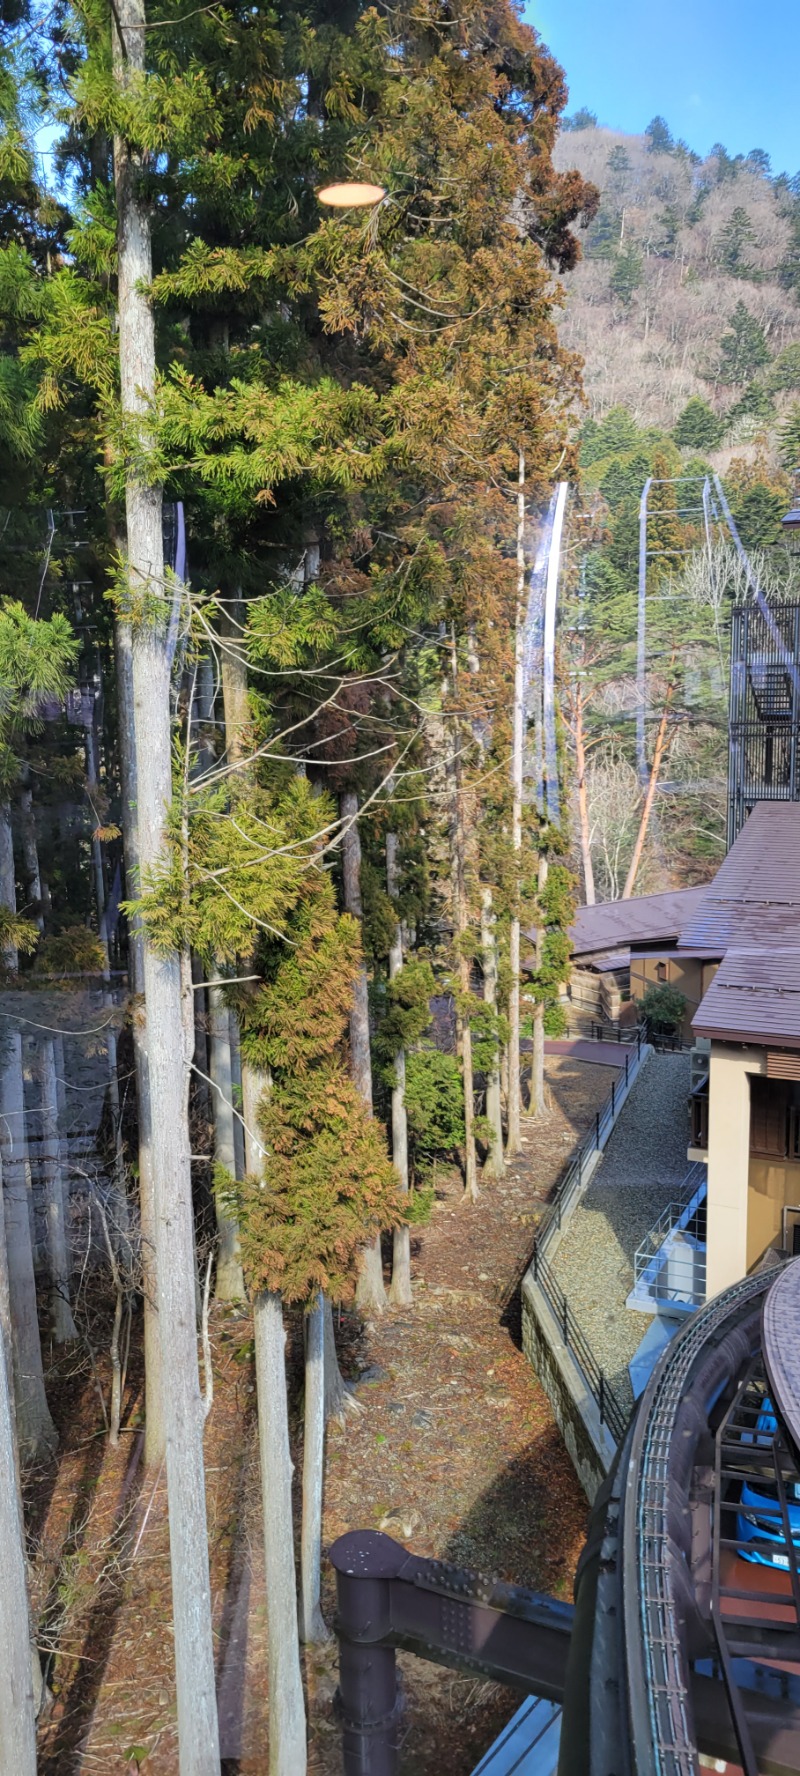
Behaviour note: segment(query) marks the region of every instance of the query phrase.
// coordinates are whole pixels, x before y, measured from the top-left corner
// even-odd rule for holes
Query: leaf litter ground
[[[381,1528],[411,1548],[568,1598],[585,1528],[587,1506],[542,1391],[514,1340],[514,1299],[541,1209],[610,1087],[610,1069],[554,1055],[547,1060],[548,1107],[541,1121],[523,1120],[523,1153],[500,1182],[485,1182],[477,1205],[465,1204],[459,1174],[441,1176],[430,1225],[415,1232],[412,1248],[414,1303],[362,1323],[349,1312],[338,1319],[340,1357],[364,1410],[328,1433],[324,1547],[349,1528]],[[140,1397],[135,1398],[117,1451],[109,1450],[99,1420],[98,1385],[109,1381],[103,1351],[108,1304],[99,1303],[92,1337],[94,1372],[86,1350],[51,1359],[50,1395],[61,1438],[58,1463],[31,1478],[27,1501],[34,1598],[54,1698],[40,1735],[39,1776],[110,1776],[140,1768],[150,1776],[177,1776],[177,1757],[165,1478],[141,1471]],[[224,1776],[268,1776],[268,1685],[251,1324],[248,1317],[218,1307],[211,1318],[216,1397],[206,1433],[208,1516]],[[467,1776],[519,1702],[515,1693],[401,1654],[404,1701],[401,1776]],[[340,1776],[340,1731],[335,1717],[336,1649],[332,1642],[305,1651],[312,1776]],[[291,1367],[298,1405],[303,1336],[298,1322],[292,1326]],[[325,1567],[322,1604],[333,1618],[333,1577]],[[296,1413],[295,1457],[299,1474],[302,1458],[301,1427]]]

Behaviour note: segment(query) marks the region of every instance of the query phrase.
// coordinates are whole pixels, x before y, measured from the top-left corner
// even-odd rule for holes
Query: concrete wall
[[[583,1489],[591,1503],[610,1469],[615,1453],[615,1445],[608,1428],[600,1423],[599,1409],[570,1353],[561,1338],[557,1322],[544,1295],[528,1271],[522,1286],[522,1333],[523,1349],[542,1385]]]

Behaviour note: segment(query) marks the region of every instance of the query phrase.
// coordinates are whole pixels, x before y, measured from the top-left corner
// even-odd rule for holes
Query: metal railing
[[[619,1081],[612,1081],[611,1090],[602,1108],[596,1113],[593,1127],[578,1149],[575,1157],[557,1188],[536,1230],[530,1267],[559,1325],[564,1343],[572,1355],[599,1409],[601,1423],[606,1424],[616,1441],[620,1441],[626,1429],[628,1413],[597,1360],[569,1302],[544,1254],[582,1192],[585,1167],[592,1154],[603,1150],[649,1048],[643,1043],[641,1030],[637,1030],[635,1044],[626,1045],[625,1062]]]
[[[637,1249],[634,1255],[634,1295],[653,1300],[695,1307],[705,1300],[706,1265],[705,1251],[686,1249],[685,1276],[675,1277],[670,1274],[670,1252],[663,1250],[670,1235],[687,1229],[702,1204],[707,1190],[707,1171],[704,1162],[695,1162],[688,1170],[677,1197],[666,1206]]]
[[[556,1279],[550,1266],[535,1246],[532,1261],[533,1276],[545,1297],[558,1324],[564,1344],[576,1362],[589,1389],[598,1406],[601,1424],[606,1424],[617,1444],[621,1441],[627,1428],[628,1414],[596,1358],[567,1298]]]
[[[643,1041],[641,1031],[637,1031],[635,1043],[625,1046],[624,1067],[620,1056],[620,1080],[612,1082],[609,1095],[596,1115],[590,1131],[578,1148],[572,1162],[558,1186],[537,1228],[536,1244],[540,1252],[544,1250],[556,1231],[560,1231],[563,1219],[582,1189],[584,1167],[593,1152],[602,1150],[612,1130],[629,1088],[640,1070],[643,1052],[648,1047]]]

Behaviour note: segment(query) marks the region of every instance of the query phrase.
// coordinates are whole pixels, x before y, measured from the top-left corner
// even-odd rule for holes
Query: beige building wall
[[[747,1249],[747,1269],[752,1268],[770,1246],[781,1240],[783,1232],[783,1210],[785,1206],[800,1207],[800,1163],[753,1154],[750,1158],[749,1173]]]
[[[750,1135],[750,1075],[766,1073],[765,1051],[759,1048],[734,1048],[714,1041],[711,1048],[709,1094],[707,1273],[706,1295],[710,1298],[745,1276],[749,1267]],[[754,1192],[753,1199],[761,1209],[762,1198]]]
[[[632,958],[630,967],[631,993],[634,1000],[641,1000],[649,986],[670,985],[684,996],[686,1004],[682,1036],[685,1042],[692,1043],[692,1020],[719,966],[716,962],[704,962],[695,957],[654,956]]]

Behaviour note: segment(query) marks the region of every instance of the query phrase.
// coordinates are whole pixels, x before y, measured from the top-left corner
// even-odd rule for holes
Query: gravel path
[[[600,1165],[579,1207],[575,1211],[552,1266],[578,1321],[623,1403],[633,1404],[627,1366],[650,1323],[649,1317],[626,1308],[625,1302],[633,1283],[633,1254],[646,1233],[673,1197],[687,1172],[689,1064],[688,1054],[652,1055],[623,1110]]]

